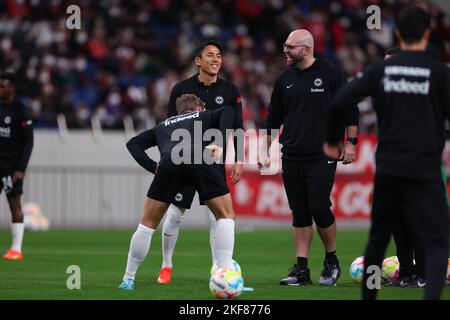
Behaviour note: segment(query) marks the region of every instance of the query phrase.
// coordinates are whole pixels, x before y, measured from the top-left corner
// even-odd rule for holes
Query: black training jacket
[[[347,82],[343,72],[338,67],[319,57],[311,66],[303,70],[295,66],[290,66],[279,75],[275,82],[269,107],[269,111],[266,121],[266,129],[279,129],[283,124],[283,130],[279,140],[282,145],[283,159],[292,160],[309,160],[326,158],[322,151],[326,135],[326,122],[331,106],[332,100],[338,89]],[[352,103],[340,125],[340,138],[344,136],[345,126],[358,125],[359,115],[358,108]]]

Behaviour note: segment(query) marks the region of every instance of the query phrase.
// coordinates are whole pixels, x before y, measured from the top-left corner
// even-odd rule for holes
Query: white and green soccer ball
[[[398,259],[397,256],[392,256],[385,259],[384,260],[382,264],[381,274],[381,278],[385,281],[389,283],[394,281],[398,278],[400,270],[400,264]]]
[[[209,282],[209,286],[210,290],[214,296],[218,299],[232,299],[238,296],[243,292],[244,282],[241,274],[234,270],[227,268],[218,268],[211,277]]]
[[[361,283],[363,279],[364,269],[364,256],[359,256],[361,257],[357,257],[352,263],[350,267],[350,275],[354,282],[359,283]]]
[[[237,272],[242,276],[242,273],[241,268],[237,261],[233,260],[232,261],[232,265],[230,269],[233,270]],[[210,273],[211,276],[216,272],[217,268],[217,262],[215,261],[211,268]]]

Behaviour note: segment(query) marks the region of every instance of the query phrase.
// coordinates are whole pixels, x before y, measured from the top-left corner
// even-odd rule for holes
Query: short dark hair
[[[401,49],[397,46],[393,47],[392,47],[385,50],[384,55],[394,55],[401,51]]]
[[[431,20],[429,14],[423,9],[419,7],[415,6],[411,6],[403,9],[400,12],[397,19],[397,28],[403,40],[408,44],[415,43],[421,40],[424,35],[425,31],[430,28]]]
[[[1,73],[0,74],[0,79],[4,80],[8,80],[15,88],[16,84],[16,75],[14,71],[9,69],[10,70],[6,70]]]
[[[202,58],[202,54],[204,49],[208,46],[216,46],[214,47],[218,48],[219,52],[222,52],[222,49],[219,43],[215,41],[212,40],[207,42],[202,44],[202,45],[197,48],[196,53],[196,57]]]
[[[178,114],[181,114],[186,112],[190,112],[197,111],[198,106],[203,107],[204,107],[205,103],[199,98],[196,95],[192,94],[184,94],[182,95],[176,99],[176,109]]]

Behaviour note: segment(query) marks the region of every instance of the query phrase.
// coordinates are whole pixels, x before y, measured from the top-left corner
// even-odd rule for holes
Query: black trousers
[[[377,174],[375,178],[372,212],[372,223],[365,253],[365,268],[372,265],[381,266],[393,229],[394,222],[398,217],[405,223],[406,229],[410,231],[412,235],[423,247],[425,251],[425,275],[427,282],[424,299],[439,299],[445,284],[449,246],[449,220],[444,185],[441,180],[430,180],[403,178]],[[367,281],[370,275],[365,272],[362,287],[362,299],[375,299],[378,290],[368,288]]]
[[[400,267],[399,278],[408,277],[415,274],[425,279],[425,251],[419,238],[414,236],[411,231],[407,227],[407,223],[400,214],[396,216],[393,227],[393,236],[396,247],[396,254],[400,263]]]

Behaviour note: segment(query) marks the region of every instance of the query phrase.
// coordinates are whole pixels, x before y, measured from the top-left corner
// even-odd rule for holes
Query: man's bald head
[[[310,65],[314,62],[313,54],[314,50],[314,41],[313,37],[310,32],[304,29],[299,29],[291,32],[285,42],[283,51],[286,57],[288,65],[297,65],[302,69]]]
[[[314,40],[312,35],[308,30],[304,29],[299,29],[291,32],[288,37],[286,41],[286,43],[294,45],[305,45],[311,48],[312,52],[314,48]]]

